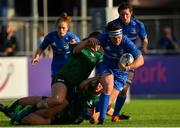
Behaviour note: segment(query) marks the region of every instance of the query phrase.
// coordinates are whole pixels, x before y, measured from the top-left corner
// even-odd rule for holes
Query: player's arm
[[[73,50],[73,54],[79,54],[83,48],[84,48],[89,45],[94,44],[99,44],[99,41],[95,38],[90,38],[85,40],[84,40],[79,43]]]
[[[88,40],[83,40],[85,41],[81,41],[73,50],[73,54],[79,54],[84,47],[85,47],[88,42]]]
[[[142,43],[142,49],[141,50],[143,54],[147,54],[148,52],[148,40],[147,36],[141,41]]]
[[[100,76],[96,76],[94,77],[93,77],[83,81],[80,85],[79,88],[81,92],[84,92],[88,87],[92,81],[96,81],[101,78],[98,77]]]
[[[136,58],[133,62],[133,63],[127,66],[123,64],[119,64],[119,65],[123,71],[126,71],[136,69],[142,66],[143,64],[144,66],[144,59],[142,55],[141,54],[137,57]]]
[[[39,62],[40,59],[42,54],[43,54],[44,50],[49,46],[51,41],[50,42],[49,35],[47,35],[44,39],[42,43],[40,45],[35,54],[35,55],[32,60],[31,63],[34,64],[38,62]]]
[[[39,62],[41,56],[43,52],[43,49],[42,51],[39,47],[36,52],[34,57],[33,58],[31,62],[31,64],[35,64],[35,63]]]

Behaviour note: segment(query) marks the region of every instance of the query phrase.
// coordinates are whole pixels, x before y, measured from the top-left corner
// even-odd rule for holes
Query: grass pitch
[[[111,118],[107,116],[107,118],[105,124],[101,125],[94,125],[88,123],[90,122],[86,121],[82,121],[84,122],[78,125],[56,125],[46,126],[49,127],[180,127],[180,99],[168,100],[162,99],[164,100],[149,100],[151,99],[145,100],[141,100],[133,99],[129,102],[131,103],[126,103],[122,111],[126,114],[131,116],[131,119],[129,120],[122,120],[121,122],[117,123],[111,122]],[[9,119],[2,113],[0,113],[0,127],[15,127],[15,126],[9,124]],[[0,101],[0,103],[9,104],[11,104],[11,102]],[[31,127],[40,127],[36,125]],[[16,127],[20,127],[21,126],[16,126]],[[45,127],[43,126],[42,126],[43,128]]]

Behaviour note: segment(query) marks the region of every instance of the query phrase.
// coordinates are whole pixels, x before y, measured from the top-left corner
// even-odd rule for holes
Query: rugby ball
[[[131,64],[132,62],[133,64],[134,59],[133,55],[129,53],[125,53],[121,55],[123,56],[120,57],[119,63],[123,64],[127,66]]]

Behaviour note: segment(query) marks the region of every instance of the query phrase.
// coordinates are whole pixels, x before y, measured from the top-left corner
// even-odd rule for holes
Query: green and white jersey
[[[87,79],[90,74],[94,68],[95,66],[99,65],[103,58],[102,53],[98,52],[99,51],[95,51],[89,50],[88,48],[84,48],[79,55],[72,55],[69,59],[68,61],[61,70],[59,74],[57,75],[62,76],[66,79],[66,81],[72,85],[79,85],[83,80]]]

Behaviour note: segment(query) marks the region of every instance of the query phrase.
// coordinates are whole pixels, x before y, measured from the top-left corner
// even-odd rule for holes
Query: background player
[[[62,13],[60,17],[57,20],[56,25],[56,29],[58,30],[49,33],[45,38],[43,42],[42,42],[40,46],[37,50],[35,55],[31,63],[33,64],[37,63],[40,59],[41,56],[43,52],[49,45],[52,47],[53,53],[53,57],[51,67],[51,73],[52,77],[55,76],[67,61],[71,51],[69,45],[70,44],[74,44],[78,42],[80,42],[80,40],[78,36],[70,32],[69,33],[69,28],[71,21],[70,15],[69,17],[67,14],[68,13]]]

